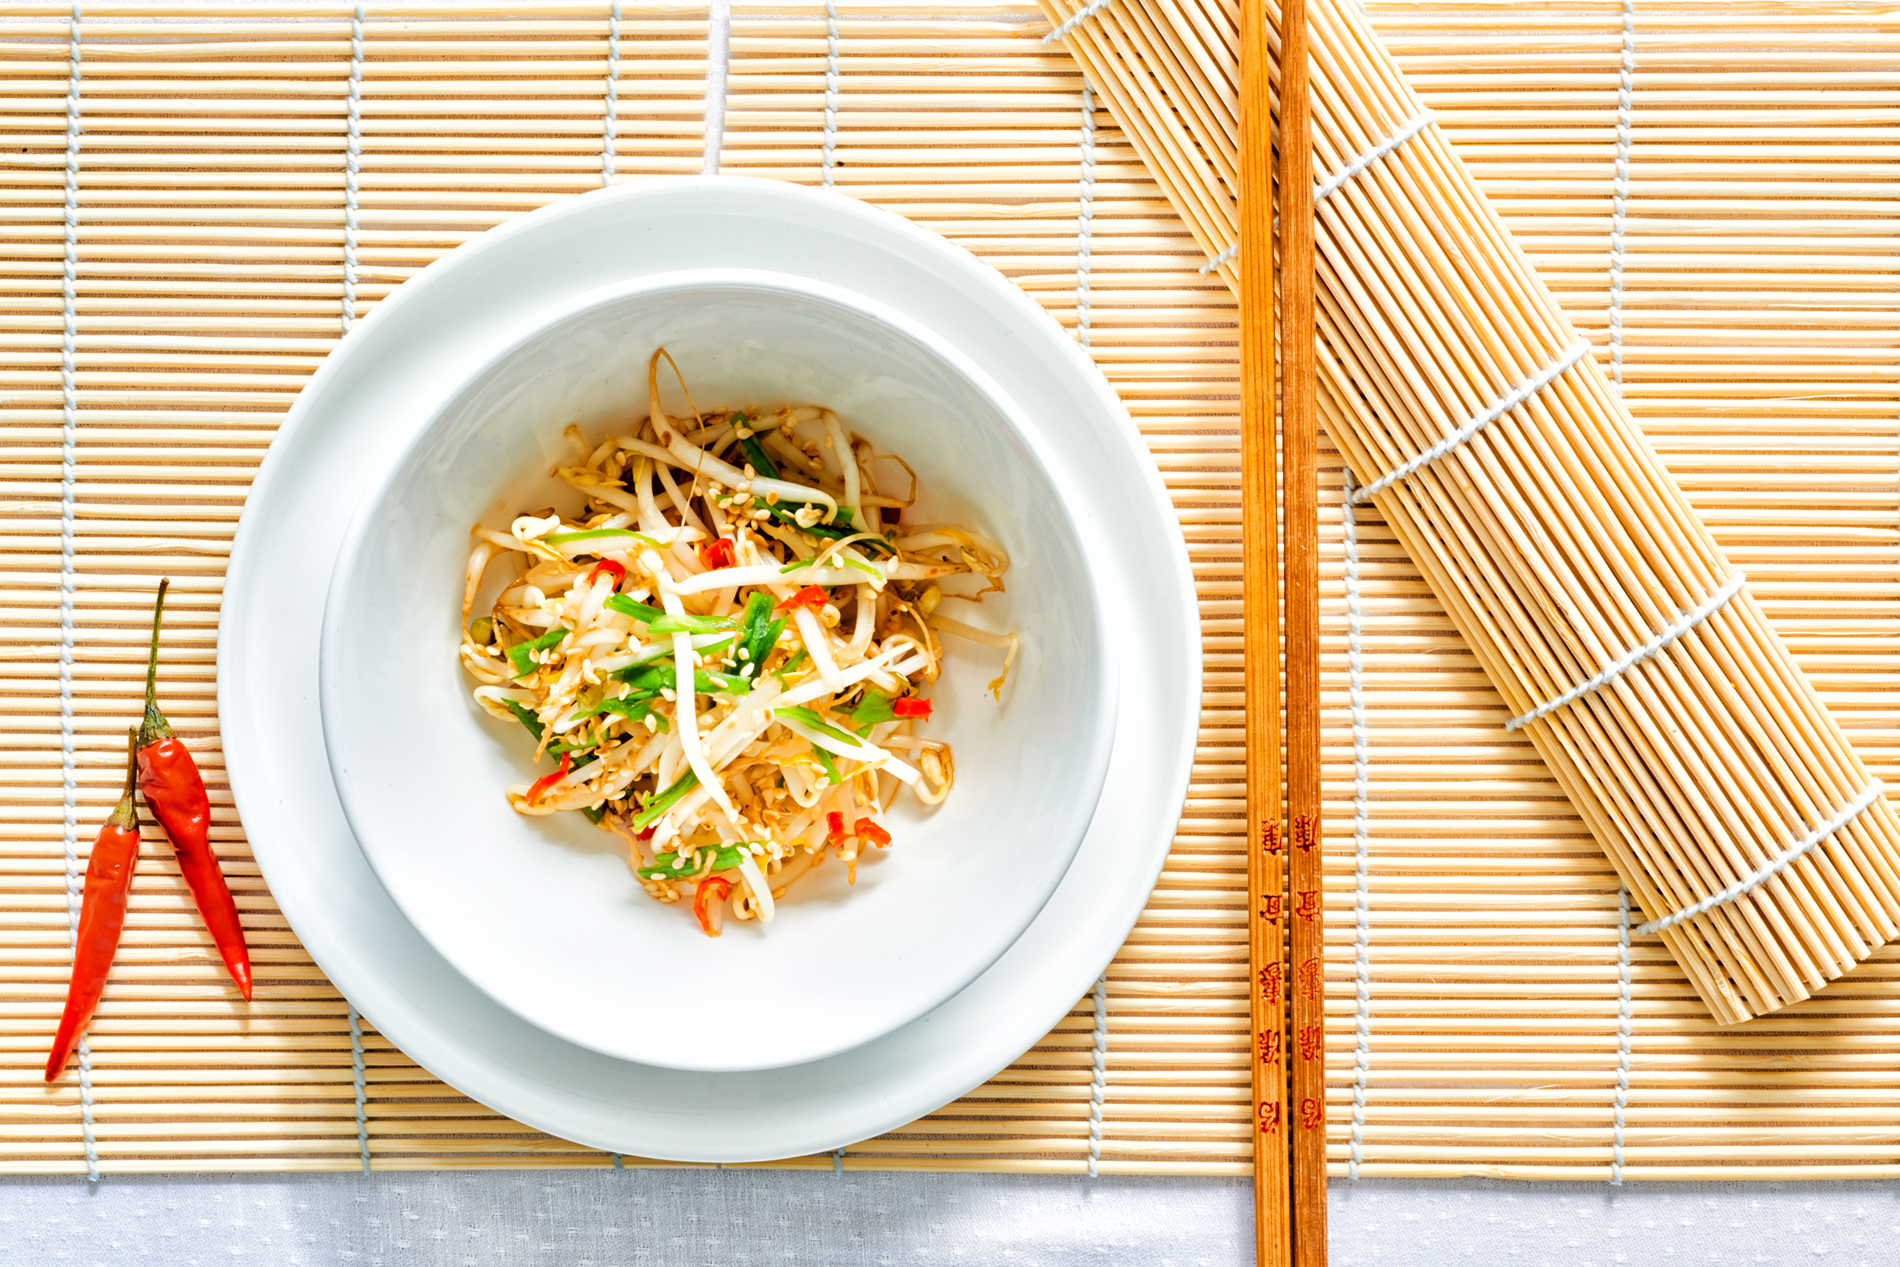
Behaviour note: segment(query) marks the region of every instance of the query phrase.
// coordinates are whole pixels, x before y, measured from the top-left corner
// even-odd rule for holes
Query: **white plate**
[[[1185,546],[1158,476],[1120,402],[1072,339],[1003,276],[929,232],[845,197],[760,181],[718,178],[647,182],[581,195],[511,222],[444,257],[381,304],[320,367],[286,420],[252,487],[228,567],[220,629],[219,699],[224,751],[237,804],[272,893],[318,965],[391,1040],[438,1077],[488,1106],[550,1133],[604,1149],[682,1161],[762,1160],[823,1151],[904,1125],[980,1084],[1041,1038],[1091,986],[1139,915],[1167,853],[1188,780],[1200,704],[1199,626]],[[833,282],[891,304],[970,352],[1037,424],[1099,506],[1107,606],[1119,622],[1120,707],[1105,796],[1071,868],[1031,928],[984,975],[939,1008],[878,1041],[815,1063],[759,1073],[685,1073],[629,1064],[568,1043],[522,1021],[454,972],[393,907],[350,834],[328,772],[317,703],[317,656],[323,597],[352,505],[425,421],[440,383],[454,382],[518,332],[473,301],[497,274],[496,248],[524,238],[543,263],[528,285],[537,310],[610,280],[691,267],[759,267]]]
[[[532,316],[527,334],[452,390],[421,435],[364,500],[342,545],[326,604],[320,663],[322,713],[332,775],[357,840],[402,913],[458,971],[526,1020],[555,1035],[624,1060],[699,1071],[765,1069],[823,1059],[898,1029],[963,989],[1027,929],[1066,871],[1096,809],[1111,750],[1115,682],[1088,541],[1101,535],[1089,500],[1055,476],[1060,464],[1013,402],[961,352],[900,312],[834,286],[756,270],[700,269],[614,283]],[[958,775],[954,792],[936,808],[904,794],[880,818],[895,840],[858,860],[854,885],[835,863],[790,889],[772,922],[731,920],[715,943],[684,909],[647,898],[626,864],[625,843],[574,814],[517,815],[502,792],[535,779],[533,738],[476,705],[457,653],[470,524],[503,530],[522,509],[578,506],[580,496],[548,473],[571,459],[562,431],[578,424],[591,445],[646,413],[648,356],[663,342],[703,408],[825,402],[882,451],[902,454],[919,481],[911,524],[960,522],[999,540],[1011,558],[1005,586],[970,617],[992,628],[1021,630],[1021,649],[1000,702],[984,686],[1001,672],[1002,652],[949,637],[926,734],[951,744]],[[517,305],[515,286],[500,285],[485,306]],[[513,254],[528,268],[534,251],[517,243]]]

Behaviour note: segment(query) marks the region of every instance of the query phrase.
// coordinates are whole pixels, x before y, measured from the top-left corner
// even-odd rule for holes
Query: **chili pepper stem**
[[[126,778],[123,794],[108,821],[112,826],[129,829],[136,826],[137,820],[135,797],[137,778],[136,760],[138,748],[139,727],[129,727]]]
[[[138,748],[172,737],[173,731],[156,701],[156,677],[157,657],[164,601],[169,585],[169,578],[162,578],[159,584],[154,608],[153,623],[148,662],[144,718],[138,733]]]

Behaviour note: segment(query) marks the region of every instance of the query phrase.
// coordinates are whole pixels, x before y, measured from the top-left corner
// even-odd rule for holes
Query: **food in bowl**
[[[706,935],[719,936],[726,918],[771,923],[777,898],[836,853],[854,883],[862,849],[894,843],[878,819],[906,787],[927,805],[943,802],[955,780],[950,747],[920,731],[933,709],[922,693],[941,673],[943,632],[1002,649],[1002,671],[989,687],[999,698],[1019,641],[953,620],[939,606],[1002,589],[1010,558],[1000,544],[966,526],[901,523],[918,490],[909,466],[848,430],[831,409],[812,405],[699,413],[690,426],[665,414],[658,394],[661,348],[648,361],[649,416],[631,433],[588,442],[574,425],[565,431],[575,460],[553,472],[585,498],[574,518],[547,509],[516,515],[506,531],[477,526],[464,580],[461,662],[485,711],[524,726],[555,770],[506,790],[512,808],[526,816],[576,811],[623,839],[640,886],[655,900],[689,906]],[[521,566],[480,617],[473,608],[497,559]]]

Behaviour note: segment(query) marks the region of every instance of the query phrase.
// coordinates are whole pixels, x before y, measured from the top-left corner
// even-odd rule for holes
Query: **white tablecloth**
[[[549,1263],[563,1267],[758,1267],[974,1264],[983,1267],[1224,1267],[1252,1262],[1250,1185],[1240,1180],[671,1170],[144,1178],[0,1180],[0,1263],[12,1267],[193,1267],[218,1263],[263,1267],[508,1267]],[[1900,1261],[1900,1186],[1882,1183],[1593,1185],[1469,1181],[1335,1181],[1329,1194],[1333,1267],[1437,1267],[1441,1264],[1602,1267],[1618,1264],[1806,1264],[1815,1267],[1887,1267]]]

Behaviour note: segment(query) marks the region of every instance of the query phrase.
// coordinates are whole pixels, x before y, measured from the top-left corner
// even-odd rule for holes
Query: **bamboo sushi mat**
[[[0,1170],[135,1171],[642,1165],[538,1134],[459,1095],[406,1059],[323,980],[262,887],[224,784],[212,684],[221,572],[250,477],[297,391],[339,336],[345,254],[355,261],[358,314],[445,251],[511,216],[605,182],[719,170],[827,185],[910,216],[995,263],[1085,342],[1134,415],[1177,505],[1199,588],[1207,660],[1200,746],[1173,854],[1147,911],[1102,983],[1033,1051],[962,1101],[890,1135],[785,1166],[1243,1174],[1250,1156],[1242,808],[1235,312],[1229,296],[1033,7],[970,3],[950,17],[876,4],[687,6],[516,1],[506,5],[213,5],[88,5],[73,40],[68,7],[14,2],[0,18],[0,204],[8,245],[0,254],[0,602],[7,656],[0,672]],[[1879,775],[1900,778],[1900,114],[1900,17],[1872,5],[1371,3],[1374,21],[1615,377],[1647,432]],[[1806,1005],[1725,1032],[1715,1027],[1658,942],[1629,938],[1614,876],[1382,522],[1342,515],[1337,458],[1324,465],[1328,973],[1326,1043],[1334,1174],[1605,1179],[1862,1177],[1900,1174],[1900,957],[1891,951]],[[165,846],[149,832],[118,967],[92,1030],[88,1080],[39,1078],[68,973],[68,866],[117,796],[124,724],[136,714],[150,588],[174,576],[165,702],[211,781],[218,841],[260,962],[257,1001],[240,1016]]]

